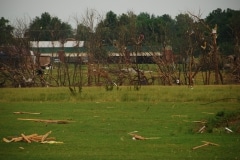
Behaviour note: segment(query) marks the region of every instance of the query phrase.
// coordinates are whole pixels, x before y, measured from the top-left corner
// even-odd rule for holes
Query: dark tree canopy
[[[5,19],[6,18],[1,17],[0,22],[0,46],[2,45],[11,44],[12,42],[12,41],[13,35],[12,37],[13,29],[14,29],[11,25],[7,24],[9,23],[9,20]]]
[[[46,12],[42,14],[41,17],[37,17],[30,23],[29,32],[29,36],[31,40],[32,40],[41,41],[39,40],[45,41],[60,40],[64,40],[67,38],[72,38],[72,27],[68,23],[62,22],[57,17],[53,17],[48,13]]]
[[[150,15],[149,13],[143,12],[137,15],[132,12],[125,13],[118,15],[112,11],[109,11],[101,21],[96,26],[96,32],[91,34],[96,34],[101,35],[101,38],[105,45],[112,45],[113,41],[117,40],[123,44],[128,45],[133,39],[137,38],[140,34],[144,35],[144,45],[152,45],[162,47],[165,45],[171,45],[175,54],[184,52],[187,43],[186,38],[187,34],[194,31],[195,32],[201,33],[203,38],[211,37],[208,31],[201,26],[201,24],[188,14],[179,14],[173,19],[170,15],[166,14],[160,16],[156,15]],[[89,35],[89,26],[85,26],[85,24],[79,24],[76,29],[74,36],[72,27],[68,23],[62,22],[58,17],[54,17],[46,12],[39,17],[34,18],[32,22],[30,23],[28,31],[25,35],[34,41],[47,41],[58,40],[63,41],[69,38],[74,38],[78,40],[88,41]],[[214,10],[204,19],[201,20],[210,27],[211,30],[217,23],[218,28],[217,35],[217,41],[220,52],[226,55],[236,53],[236,47],[239,43],[240,33],[240,11],[229,9],[225,10],[219,9]],[[13,27],[8,24],[8,20],[1,18],[0,22],[1,28],[1,35],[0,44],[10,43],[12,37]],[[205,41],[209,41],[206,38]]]
[[[216,23],[218,27],[218,42],[220,49],[220,51],[226,54],[233,54],[234,52],[234,47],[235,43],[237,34],[239,38],[240,26],[240,11],[236,11],[231,9],[223,10],[218,8],[210,13],[206,18],[206,23],[210,25],[212,28]]]

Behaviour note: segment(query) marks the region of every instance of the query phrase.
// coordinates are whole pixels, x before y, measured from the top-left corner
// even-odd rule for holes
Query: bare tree
[[[26,17],[22,19],[17,18],[15,22],[14,38],[12,41],[11,45],[5,46],[4,47],[4,51],[6,54],[6,61],[1,64],[5,67],[1,71],[4,76],[11,82],[14,87],[22,86],[25,87],[37,86],[39,81],[41,77],[36,71],[37,66],[33,52],[30,51],[30,46],[27,35],[28,28],[27,21],[28,21]]]
[[[200,37],[204,34],[203,33],[198,35],[200,35],[199,37],[203,39],[205,38],[207,40],[204,40],[204,46],[202,47],[205,51],[206,49],[206,47],[210,47],[210,50],[208,54],[211,55],[208,57],[212,58],[212,62],[211,64],[213,67],[215,75],[215,84],[219,84],[219,79],[223,84],[223,80],[222,75],[219,69],[219,55],[217,43],[217,24],[212,28],[208,27],[210,26],[204,22],[200,17],[193,14],[189,12],[188,12],[195,20],[195,22],[201,24],[205,29],[210,37]],[[210,78],[210,76],[208,80],[209,82]],[[199,41],[200,43],[200,40]],[[219,77],[220,75],[220,78]]]
[[[96,58],[97,54],[101,54],[102,53],[98,53],[98,48],[102,46],[102,40],[101,33],[97,32],[96,31],[95,29],[97,24],[102,20],[102,17],[96,10],[92,9],[87,9],[84,15],[82,15],[82,24],[88,28],[87,33],[84,33],[87,35],[87,39],[86,43],[88,60],[88,75],[87,73],[88,78],[87,83],[89,86],[93,84],[92,83],[94,79],[95,74],[95,70],[99,70],[99,66],[95,65],[96,61]]]

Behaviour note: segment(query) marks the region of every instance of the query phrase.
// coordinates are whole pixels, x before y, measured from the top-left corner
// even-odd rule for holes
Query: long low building
[[[61,41],[30,41],[30,46],[33,48],[55,48],[53,47],[58,48],[64,48],[62,47],[67,48],[82,47],[84,46],[84,41],[67,41],[64,43],[59,42]]]
[[[61,41],[30,41],[30,47],[31,47],[33,51],[38,52],[42,54],[52,56],[52,53],[56,53],[64,50],[65,54],[72,56],[68,54],[73,54],[73,56],[81,52],[86,53],[87,51],[85,46],[84,45],[84,41],[67,41],[64,43],[59,42]],[[136,54],[136,53],[129,52],[130,56],[152,56],[152,54],[155,54],[160,56],[160,52],[154,52],[156,53],[145,51],[148,50],[143,47],[143,51]],[[122,56],[122,55],[118,53],[116,47],[106,46],[105,48],[109,54],[109,56],[118,56],[116,57]]]
[[[30,41],[30,46],[33,51],[41,54],[47,56],[58,57],[58,52],[64,50],[65,53],[69,55],[67,56],[74,56],[74,53],[77,53],[85,51],[84,42],[85,41],[67,41],[64,43],[59,42],[61,41]]]
[[[64,43],[59,42],[61,41],[32,41],[31,40],[30,45],[32,49],[35,53],[40,53],[42,57],[43,56],[48,56],[53,58],[51,59],[57,58],[61,60],[59,61],[66,61],[70,63],[79,62],[79,57],[85,61],[86,63],[88,60],[88,56],[90,56],[86,53],[88,52],[86,46],[84,45],[84,41],[75,41],[71,40],[73,41],[67,41]],[[103,46],[103,48],[107,53],[108,57],[108,61],[111,63],[118,63],[127,59],[133,62],[144,63],[153,63],[152,57],[155,56],[159,57],[162,56],[161,52],[156,50],[157,51],[154,51],[148,52],[148,47],[142,47],[142,51],[137,53],[130,51],[132,50],[130,46],[128,48],[128,52],[126,49],[126,53],[119,53],[116,47],[112,46]]]

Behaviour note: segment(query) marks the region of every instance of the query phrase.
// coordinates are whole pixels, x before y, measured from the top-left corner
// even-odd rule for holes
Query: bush
[[[206,126],[208,132],[210,133],[218,131],[220,131],[224,130],[225,127],[229,128],[234,131],[236,132],[240,132],[240,126],[239,128],[240,120],[240,111],[232,111],[228,112],[224,111],[220,111],[216,113],[216,114],[213,118],[209,118],[208,122]]]

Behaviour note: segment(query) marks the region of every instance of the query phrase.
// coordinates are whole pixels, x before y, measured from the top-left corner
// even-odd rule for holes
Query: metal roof
[[[83,47],[84,45],[84,41],[66,41],[63,46],[62,43],[59,41],[30,41],[30,44],[32,48],[51,48],[55,47],[57,48],[64,47],[68,48],[69,47]]]

